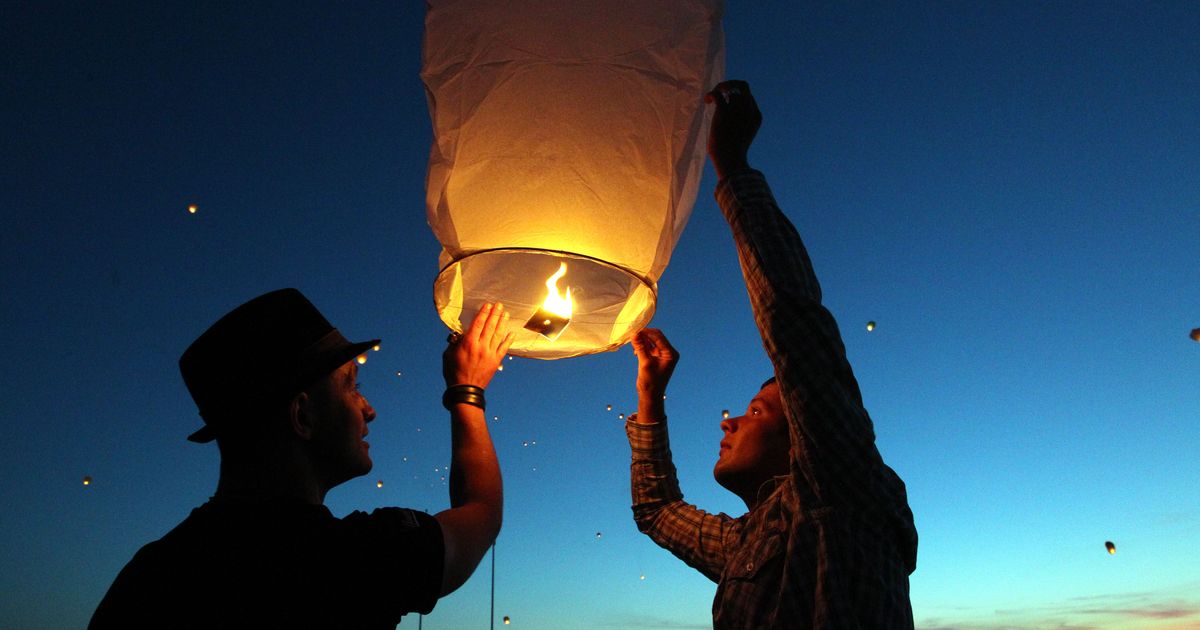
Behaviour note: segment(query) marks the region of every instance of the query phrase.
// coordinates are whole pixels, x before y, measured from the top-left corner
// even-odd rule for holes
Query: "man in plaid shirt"
[[[915,569],[917,536],[902,480],[884,463],[874,443],[874,431],[833,317],[822,305],[820,288],[799,235],[778,207],[761,173],[749,167],[746,155],[762,119],[746,82],[730,81],[718,85],[706,98],[716,106],[707,147],[719,180],[715,196],[733,232],[755,319],[776,373],[752,399],[745,416],[725,419],[715,479],[745,502],[749,512],[738,518],[705,512],[683,501],[670,452],[663,400],[668,382],[679,357],[660,330],[645,329],[636,336],[638,411],[625,426],[632,448],[632,508],[640,531],[718,584],[713,607],[714,628],[867,629],[913,628],[908,576]]]

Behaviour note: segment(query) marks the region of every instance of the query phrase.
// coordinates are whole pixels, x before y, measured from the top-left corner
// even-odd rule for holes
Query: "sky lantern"
[[[866,325],[866,329],[869,333],[870,332],[874,330],[876,326],[876,322],[874,321],[868,321]]]
[[[1200,327],[1192,330],[1190,334],[1190,338],[1195,341],[1200,342]]]
[[[1116,549],[1115,544],[1111,541],[1105,541],[1105,547],[1107,551],[1110,555],[1114,555],[1116,553]]]
[[[511,621],[509,616],[504,616],[503,619],[503,624],[506,625],[510,625]]]
[[[187,211],[191,214],[195,214],[198,210],[198,208],[196,205],[192,204],[187,207]]]
[[[434,135],[426,181],[426,218],[443,248],[434,287],[434,305],[446,326],[458,332],[484,302],[502,303],[511,315],[515,340],[509,352],[518,356],[553,359],[611,350],[630,340],[654,315],[658,282],[691,212],[703,163],[708,115],[702,96],[723,76],[722,0],[681,0],[669,3],[623,0],[589,3],[534,0],[501,3],[478,0],[428,0],[421,76],[426,88]]]
[[[82,484],[85,486],[90,486],[92,482],[92,477],[88,476],[84,476],[82,480]]]

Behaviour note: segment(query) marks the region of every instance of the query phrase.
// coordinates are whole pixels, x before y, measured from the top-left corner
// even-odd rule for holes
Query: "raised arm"
[[[634,337],[633,346],[638,362],[637,392],[638,396],[638,412],[625,424],[632,451],[631,484],[634,518],[639,529],[658,544],[715,582],[719,579],[725,564],[725,538],[736,534],[738,526],[735,520],[724,514],[711,514],[684,501],[671,457],[665,414],[664,395],[680,355],[658,329],[644,329]]]
[[[449,406],[452,436],[450,484],[450,508],[435,515],[443,531],[445,550],[441,596],[454,591],[468,579],[498,534],[502,523],[503,497],[501,475],[494,447],[487,427],[484,409],[468,402],[472,398],[469,391],[456,400],[449,395],[446,400]],[[484,390],[490,382],[513,340],[512,332],[507,332],[508,315],[500,305],[485,304],[467,330],[447,348],[443,356],[443,370],[447,386],[468,385]]]
[[[733,233],[752,308],[766,350],[775,367],[783,406],[789,422],[792,473],[802,500],[807,507],[835,505],[873,510],[890,491],[891,480],[874,445],[873,425],[864,408],[834,317],[821,305],[821,291],[806,250],[794,226],[780,210],[762,174],[750,168],[746,153],[763,119],[747,83],[730,80],[717,86],[706,98],[715,108],[709,139],[709,153],[720,180],[715,194]]]

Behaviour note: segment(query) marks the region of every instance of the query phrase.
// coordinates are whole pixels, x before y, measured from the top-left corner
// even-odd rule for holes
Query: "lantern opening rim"
[[[657,301],[657,283],[652,281],[647,277],[628,268],[599,258],[571,251],[529,247],[501,247],[475,250],[460,256],[454,257],[445,265],[441,267],[435,277],[435,285],[442,274],[455,265],[475,256],[484,254],[509,252],[520,253],[540,253],[564,256],[585,260],[618,270],[634,278],[643,283]]]

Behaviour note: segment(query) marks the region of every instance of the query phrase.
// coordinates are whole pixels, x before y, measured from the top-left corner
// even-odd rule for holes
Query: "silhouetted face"
[[[362,439],[368,434],[367,424],[375,418],[375,412],[363,395],[359,392],[356,380],[358,367],[354,361],[350,361],[314,385],[309,392],[317,419],[312,440],[313,451],[317,466],[328,487],[333,487],[349,479],[369,473],[373,464],[368,452],[369,444]]]
[[[714,468],[714,477],[722,486],[741,497],[751,508],[756,501],[758,490],[764,482],[778,475],[787,474],[789,467],[789,438],[787,421],[782,408],[778,386],[773,382],[760,390],[750,403],[745,415],[723,420],[720,425],[724,435],[720,445],[720,456]]]

